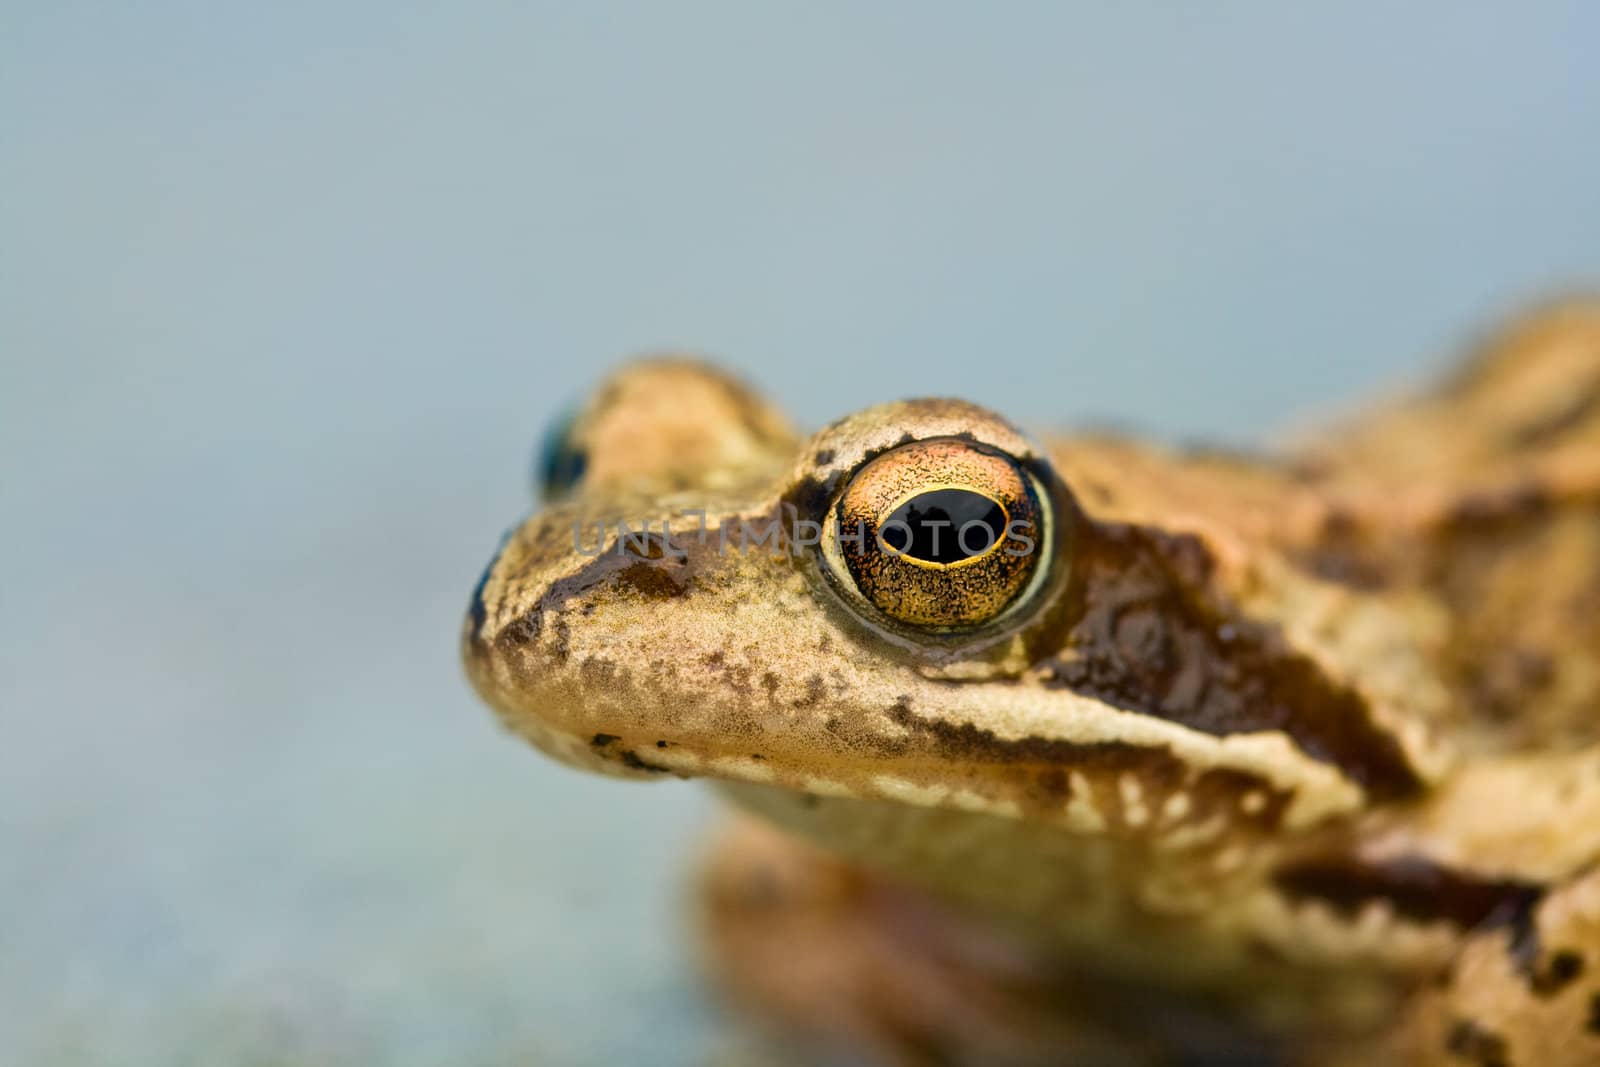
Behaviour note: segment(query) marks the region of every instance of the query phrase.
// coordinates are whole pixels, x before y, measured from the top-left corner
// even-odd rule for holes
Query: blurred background
[[[97,4],[9,2],[0,18],[0,1062],[23,1064],[213,1065],[706,1063],[726,1042],[724,1022],[698,989],[680,916],[685,872],[713,803],[693,784],[594,781],[548,763],[500,732],[460,678],[455,639],[468,592],[501,533],[530,507],[527,470],[541,428],[619,357],[664,347],[696,349],[740,368],[809,425],[902,394],[959,393],[1035,426],[1108,418],[1165,438],[1242,441],[1429,369],[1500,313],[1556,289],[1600,281],[1600,9],[1577,2],[1522,5],[977,5]]]

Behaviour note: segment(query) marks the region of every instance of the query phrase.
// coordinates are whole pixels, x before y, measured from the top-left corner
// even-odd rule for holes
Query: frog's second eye
[[[559,498],[575,487],[587,468],[587,454],[574,440],[576,412],[568,412],[552,422],[544,435],[536,461],[535,481],[540,499],[548,502]]]
[[[994,621],[1019,598],[1039,568],[1039,557],[1048,542],[1044,510],[1034,479],[1006,454],[961,439],[940,438],[903,445],[874,458],[855,473],[829,518],[829,555],[836,553],[856,590],[877,609],[898,622],[933,629],[963,629]]]

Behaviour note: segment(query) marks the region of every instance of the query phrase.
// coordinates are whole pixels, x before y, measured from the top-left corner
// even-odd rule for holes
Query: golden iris
[[[974,627],[998,618],[1027,587],[1048,544],[1039,492],[1033,480],[1012,458],[997,450],[956,438],[938,438],[903,445],[875,457],[856,472],[832,513],[829,534],[849,576],[863,597],[890,618],[919,627],[950,629]]]

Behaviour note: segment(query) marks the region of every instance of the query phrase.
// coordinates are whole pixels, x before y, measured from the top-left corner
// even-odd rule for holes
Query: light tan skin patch
[[[860,411],[802,440],[772,407],[726,376],[683,360],[639,364],[615,374],[574,422],[566,444],[578,475],[510,536],[475,594],[462,645],[469,678],[510,727],[565,763],[626,777],[705,776],[728,783],[734,799],[791,832],[895,881],[940,896],[1106,978],[1180,991],[1253,1028],[1359,1030],[1405,990],[1444,971],[1472,925],[1503,920],[1498,905],[1562,884],[1600,856],[1600,820],[1549,830],[1560,814],[1600,806],[1600,774],[1584,776],[1600,741],[1600,612],[1581,610],[1600,590],[1600,418],[1550,382],[1600,380],[1600,316],[1578,304],[1511,332],[1454,385],[1283,459],[1186,454],[1121,439],[1069,438],[1041,448],[993,413],[956,400],[905,401]],[[978,475],[949,456],[995,457],[1040,496],[1040,554],[1020,585],[918,593],[965,605],[955,616],[900,611],[860,581],[823,529],[864,469],[919,442],[935,442],[870,510],[878,517],[924,487],[973,486]],[[1527,408],[1474,422],[1495,396]]]

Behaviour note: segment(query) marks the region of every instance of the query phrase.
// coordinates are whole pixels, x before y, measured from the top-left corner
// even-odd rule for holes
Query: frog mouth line
[[[1171,573],[1176,566],[1210,567],[1204,548],[1188,539],[1136,527],[1086,521],[1075,565],[1074,603],[1037,643],[1048,651],[1035,666],[1044,689],[1060,689],[1215,737],[1284,731],[1307,758],[1334,767],[1380,799],[1404,798],[1421,789],[1422,780],[1397,742],[1377,725],[1367,698],[1330,680],[1312,661],[1286,653],[1273,629],[1236,614],[1217,616]],[[694,597],[699,573],[715,563],[715,545],[676,547],[657,531],[631,541],[614,545],[567,576],[551,582],[524,615],[505,624],[493,638],[494,644],[525,645],[539,640],[546,627],[556,631],[550,650],[558,663],[566,658],[564,607],[605,584],[649,602]],[[1125,648],[1127,632],[1143,633],[1166,653],[1146,655],[1144,646]],[[608,750],[603,755],[633,770],[657,771],[646,755],[631,754],[637,765]],[[472,641],[482,642],[483,612],[471,613]],[[1145,590],[1141,600],[1110,595],[1133,585]],[[1157,632],[1129,631],[1131,621],[1158,622]],[[1022,685],[1020,678],[986,678],[988,684]],[[474,596],[474,609],[482,609],[482,585]],[[1249,690],[1238,688],[1237,678],[1252,680]]]

